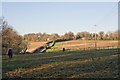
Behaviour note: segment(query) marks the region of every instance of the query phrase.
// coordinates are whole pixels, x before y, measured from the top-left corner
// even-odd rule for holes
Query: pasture
[[[3,55],[2,62],[3,62],[2,66],[3,74],[3,78],[115,78],[119,77],[118,70],[119,63],[118,65],[118,56],[119,56],[118,52],[118,48],[114,48],[116,49],[111,49],[93,50],[86,50],[66,51],[64,52],[60,51],[41,53],[29,54],[13,55],[15,56],[11,59],[9,59],[7,55]]]
[[[80,50],[90,50],[95,49],[95,41],[93,40],[69,40],[71,41],[58,42],[50,49],[47,50],[47,52],[57,51],[61,51],[62,49],[63,48],[64,48],[71,51]],[[96,41],[97,47],[97,49],[103,49],[116,48],[118,45],[118,41],[104,40],[98,40]]]
[[[70,40],[70,41],[56,42],[54,46],[50,49],[47,50],[47,52],[59,51],[63,50],[61,49],[64,48],[68,50],[82,50],[95,49],[95,41],[93,40]],[[96,42],[98,50],[100,48],[104,48],[102,49],[106,48],[117,47],[118,45],[118,41],[116,40],[117,41],[105,40],[97,40]],[[31,52],[38,48],[39,47],[44,45],[47,41],[45,42],[46,41],[42,42],[29,42],[28,49],[27,47],[27,52]]]

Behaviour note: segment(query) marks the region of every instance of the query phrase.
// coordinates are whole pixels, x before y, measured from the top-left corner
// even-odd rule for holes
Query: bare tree
[[[23,41],[22,35],[21,37],[9,24],[5,22],[4,24],[6,25],[3,25],[2,34],[2,48],[3,54],[5,54],[8,48],[13,48],[15,53],[19,53],[23,48],[22,49],[21,45]]]

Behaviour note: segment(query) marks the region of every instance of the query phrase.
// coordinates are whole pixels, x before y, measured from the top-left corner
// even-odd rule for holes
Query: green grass
[[[118,77],[118,49],[111,49],[107,50],[107,49],[105,50],[95,50],[77,51],[71,51],[61,52],[63,51],[55,52],[50,52],[34,54],[15,55],[14,56],[12,59],[9,59],[7,55],[6,57],[5,54],[2,59],[3,61],[2,68],[3,66],[3,78],[9,78],[7,77],[13,78],[13,77],[34,78],[54,78],[58,78],[62,77],[66,78],[114,78]]]
[[[61,51],[63,47],[64,47],[65,49],[69,49],[69,50],[83,50],[86,49],[87,51],[88,49],[94,49],[96,47],[93,45],[95,41],[94,40],[71,40],[72,41],[56,42],[54,46],[46,51],[46,52]],[[112,40],[97,40],[97,47],[99,49],[99,48],[108,48],[108,46],[110,47],[111,46],[113,48],[113,45],[110,44],[109,46],[106,42],[112,43],[113,44]],[[85,46],[85,45],[78,46],[77,44],[85,44],[85,43],[89,45],[87,45]],[[115,41],[116,43],[113,43],[116,44],[116,46],[114,45],[114,47],[119,46],[117,45],[117,41]],[[92,45],[87,43],[93,43]],[[99,42],[101,42],[100,44]],[[65,44],[64,46],[63,44]],[[103,44],[104,44],[104,45]],[[106,45],[105,44],[106,44]],[[72,45],[72,46],[71,46]],[[76,46],[75,46],[76,45]]]
[[[53,51],[57,52],[61,50],[62,50],[62,46],[60,46],[60,42],[56,42],[58,43],[54,43],[56,44],[51,48],[46,51],[47,52],[53,52]]]

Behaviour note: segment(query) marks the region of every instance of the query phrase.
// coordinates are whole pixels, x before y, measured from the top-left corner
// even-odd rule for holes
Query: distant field
[[[94,49],[95,47],[95,41],[93,40],[71,40],[71,41],[57,42],[54,47],[50,48],[52,49],[47,50],[47,52],[52,51],[58,51],[62,50],[63,47],[70,50],[79,50],[90,49]],[[103,40],[97,40],[96,44],[97,42],[97,48],[102,48],[117,47],[118,45],[118,41]],[[28,50],[26,51],[32,51],[39,47],[40,46],[44,45],[46,43],[44,42],[31,42],[29,44],[31,45],[28,46]]]
[[[55,44],[55,46],[48,50],[47,51],[47,52],[54,51],[59,51],[63,49],[61,48],[65,48],[69,50],[82,50],[95,49],[95,41],[93,40],[70,40],[72,41],[59,42]],[[96,42],[97,44],[97,48],[104,48],[117,47],[118,45],[118,41],[110,41],[108,40],[104,41],[106,40],[100,41],[100,40]]]
[[[11,59],[4,55],[2,59],[3,61],[2,68],[3,66],[3,78],[12,78],[16,77],[23,78],[62,78],[84,78],[117,78],[118,76],[118,64],[119,66],[118,61],[118,49],[106,49],[104,50],[98,50],[74,51],[68,51],[64,52],[60,51],[58,52],[54,52],[30,54],[14,55],[15,56]]]

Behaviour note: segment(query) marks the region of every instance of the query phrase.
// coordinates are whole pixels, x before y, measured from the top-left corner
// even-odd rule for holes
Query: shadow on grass
[[[90,60],[93,65],[93,62],[98,61],[98,59],[102,60],[102,57],[112,56],[116,54],[117,53],[116,50],[118,49],[113,49],[111,50],[99,50],[83,51],[72,51],[63,53],[63,52],[50,53],[40,54],[32,54],[28,56],[28,54],[18,56],[18,55],[14,58],[7,62],[8,61],[4,61],[3,66],[4,66],[3,71],[4,69],[4,73],[2,74],[6,75],[5,73],[11,72],[12,70],[11,77],[16,74],[16,76],[19,76],[24,74],[24,75],[26,78],[28,74],[29,78],[31,74],[29,73],[35,74],[34,76],[36,76],[37,74],[34,73],[39,73],[38,75],[42,75],[43,76],[45,77],[49,73],[47,72],[51,72],[52,69],[53,71],[58,69],[58,71],[61,71],[61,67],[63,67],[62,69],[64,70],[71,69],[67,71],[70,71],[71,70],[76,66],[78,67],[82,61],[83,61],[83,62],[87,60],[89,62]],[[75,64],[73,65],[70,67],[71,64]],[[27,56],[29,58],[24,58]],[[54,73],[50,75],[54,76],[52,75],[56,73]],[[86,65],[87,67],[88,69],[88,65]],[[46,75],[43,74],[46,73]],[[40,71],[41,73],[38,72]],[[10,74],[9,75],[10,77]]]

